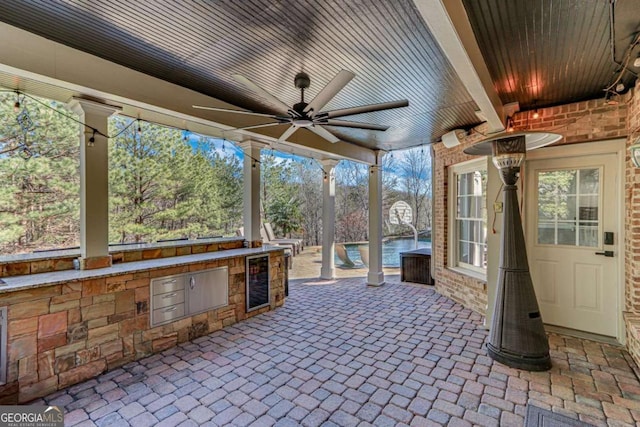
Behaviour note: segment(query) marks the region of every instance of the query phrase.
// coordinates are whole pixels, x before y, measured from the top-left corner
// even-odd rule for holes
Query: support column
[[[335,279],[335,261],[334,257],[335,249],[335,167],[339,161],[328,159],[322,161],[324,173],[323,184],[322,226],[323,226],[322,256],[321,279]]]
[[[68,105],[71,110],[77,114],[80,122],[85,124],[80,126],[80,246],[81,256],[79,260],[81,269],[91,269],[107,267],[111,266],[111,258],[109,254],[108,195],[108,138],[103,135],[108,135],[108,118],[114,113],[120,111],[120,108],[87,100],[74,98]]]
[[[384,151],[376,151],[376,164],[370,166],[369,175],[369,270],[367,278],[367,284],[371,286],[380,286],[384,284],[384,275],[382,267],[382,225],[383,221],[382,212],[382,159],[385,153]]]
[[[262,238],[260,230],[260,183],[261,167],[260,161],[261,149],[267,145],[256,141],[247,141],[239,144],[244,153],[243,170],[244,174],[243,187],[243,217],[244,237],[250,247],[258,247],[262,246]]]

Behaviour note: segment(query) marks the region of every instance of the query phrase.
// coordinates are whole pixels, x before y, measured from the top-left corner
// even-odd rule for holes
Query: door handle
[[[195,285],[195,277],[191,276],[193,277],[190,277],[190,288],[193,289],[194,289]]]
[[[607,257],[614,257],[614,251],[605,251],[601,252],[597,252],[594,254],[598,255],[601,255]]]

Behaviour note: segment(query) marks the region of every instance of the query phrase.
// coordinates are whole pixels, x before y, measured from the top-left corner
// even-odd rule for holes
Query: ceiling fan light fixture
[[[305,128],[313,126],[314,124],[313,120],[308,118],[295,118],[297,119],[293,119],[293,123],[292,124],[297,127],[301,127]]]

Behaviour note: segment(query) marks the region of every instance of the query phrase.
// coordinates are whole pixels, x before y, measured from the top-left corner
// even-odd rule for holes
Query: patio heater
[[[465,154],[480,155],[492,155],[494,165],[499,170],[501,179],[504,185],[503,194],[503,222],[497,290],[493,316],[487,348],[489,356],[493,359],[510,367],[533,371],[542,371],[550,369],[551,365],[548,342],[536,298],[528,264],[525,242],[517,196],[517,183],[526,151],[553,143],[560,139],[561,135],[539,132],[507,132],[494,135],[483,141],[464,150]]]

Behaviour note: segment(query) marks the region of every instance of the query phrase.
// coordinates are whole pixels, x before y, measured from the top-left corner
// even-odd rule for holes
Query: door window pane
[[[561,170],[537,172],[538,190],[538,211],[537,224],[539,244],[564,245],[592,247],[599,247],[600,217],[599,213],[600,199],[600,170],[596,168],[584,169]]]

